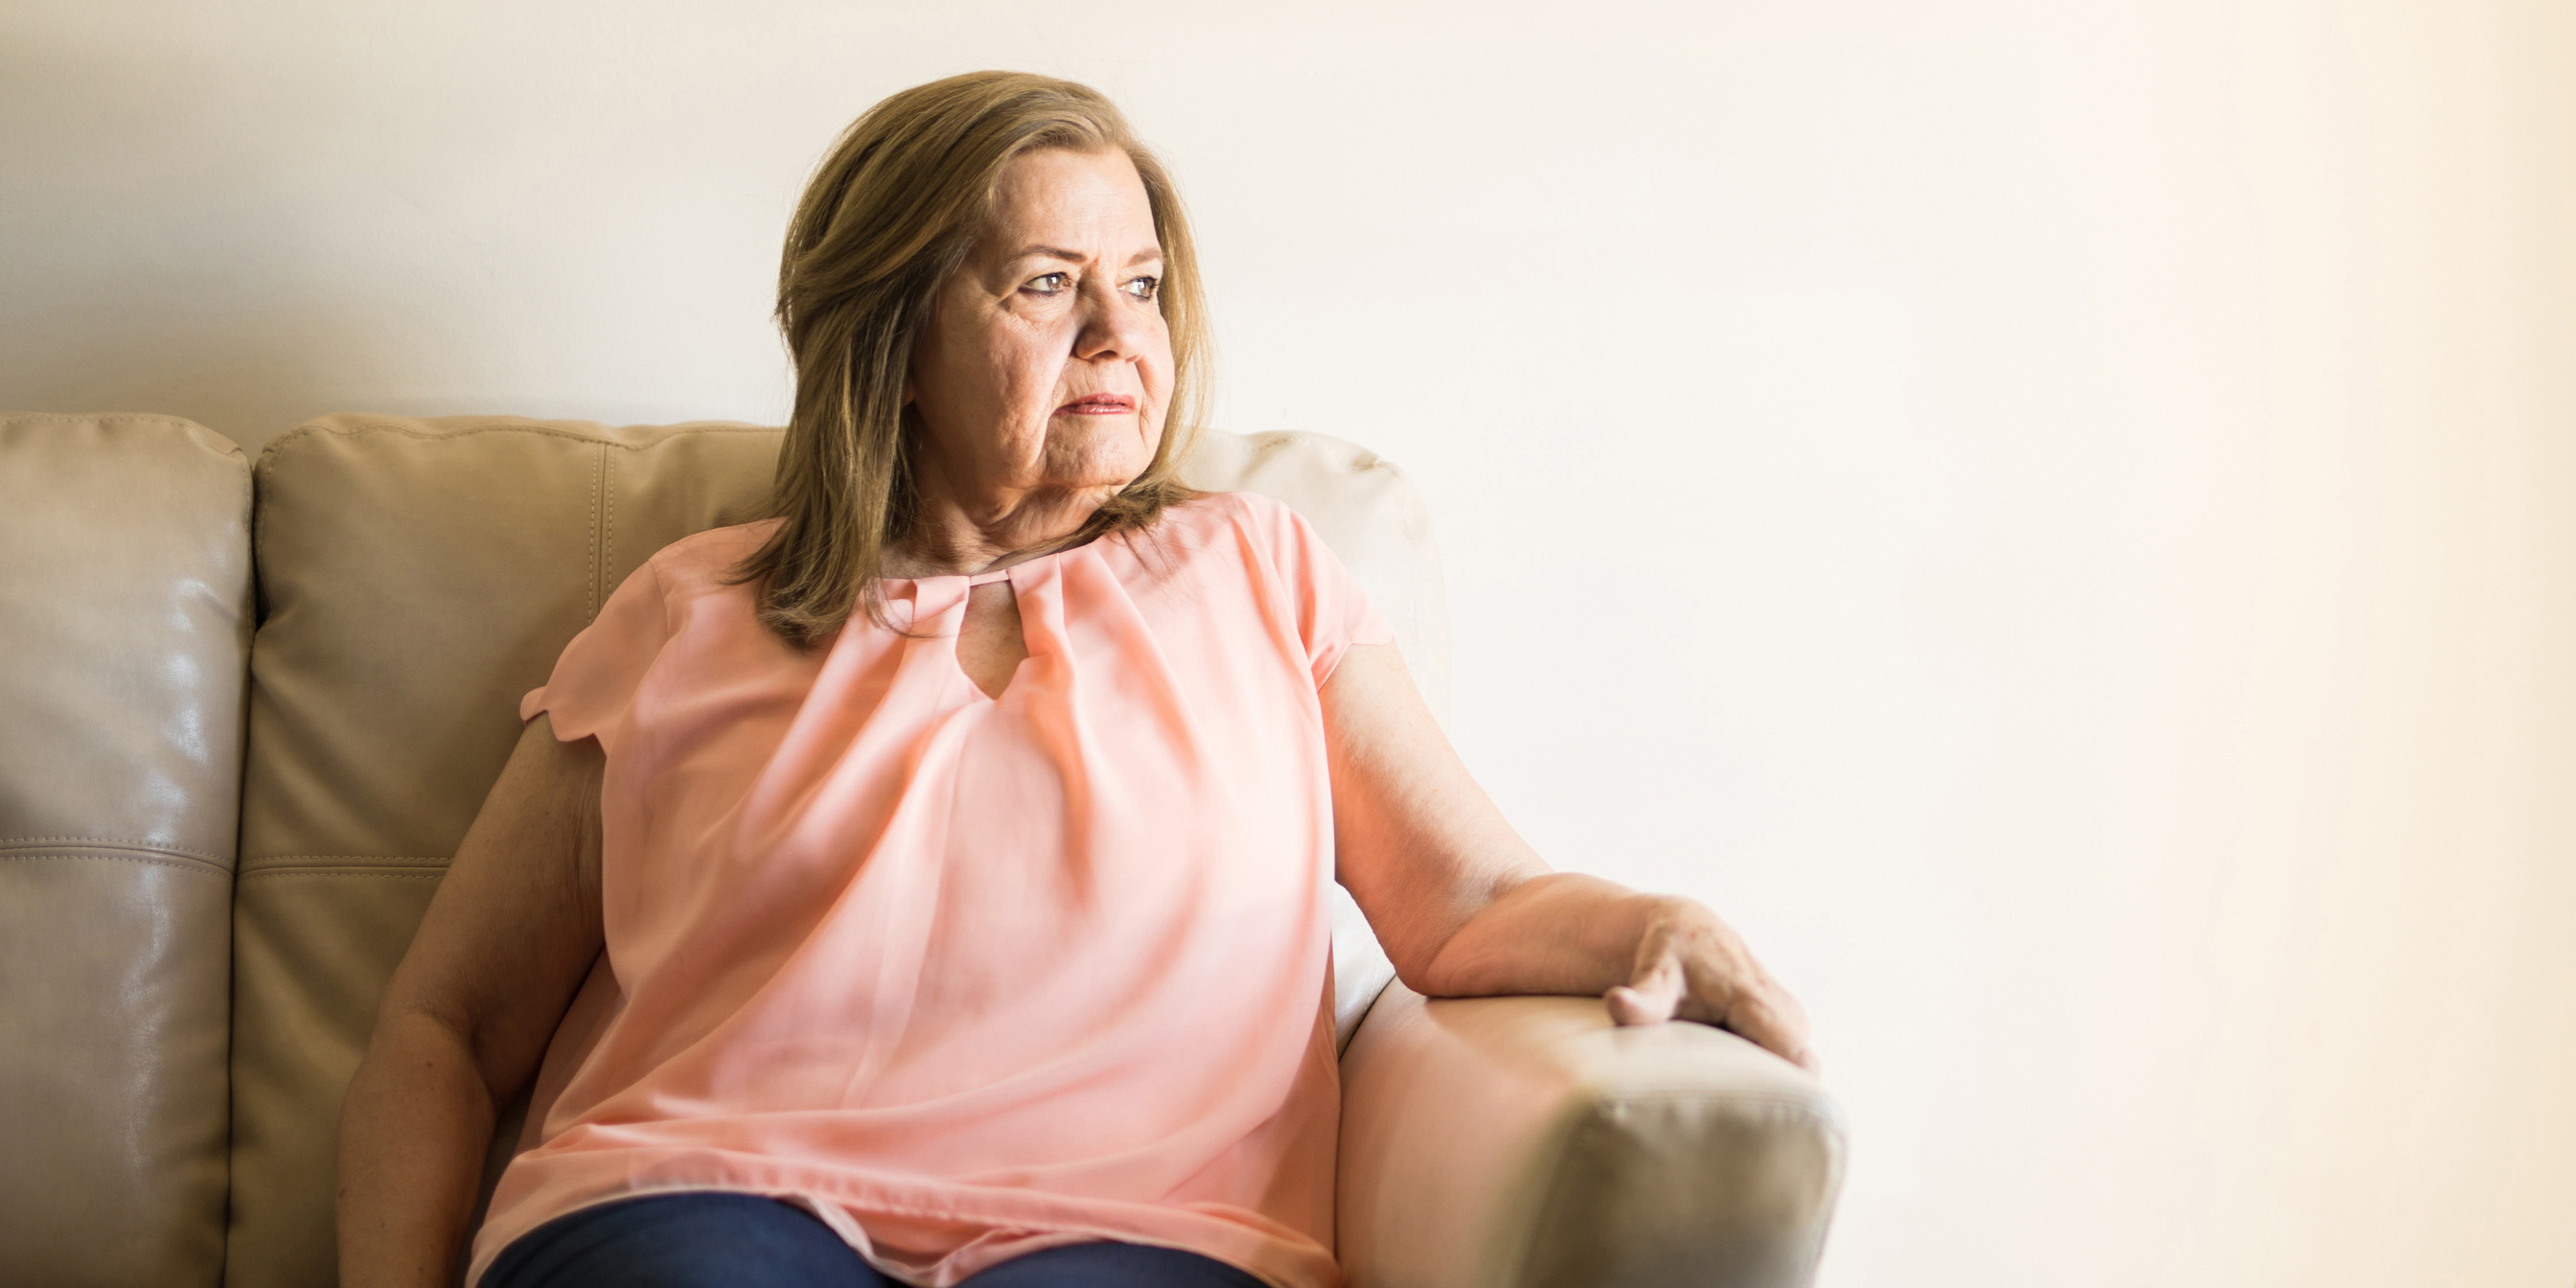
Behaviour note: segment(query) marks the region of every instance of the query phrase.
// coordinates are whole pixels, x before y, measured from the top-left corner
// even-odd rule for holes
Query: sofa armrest
[[[1542,1285],[1802,1285],[1811,1281],[1841,1179],[1845,1146],[1835,1110],[1815,1078],[1731,1033],[1688,1022],[1618,1029],[1594,997],[1508,997],[1427,1000],[1398,982],[1388,986],[1356,1034],[1342,1063],[1343,1101],[1337,1198],[1338,1256],[1354,1288],[1537,1288]]]

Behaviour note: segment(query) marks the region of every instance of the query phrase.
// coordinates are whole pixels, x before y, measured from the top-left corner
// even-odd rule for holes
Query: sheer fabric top
[[[1318,691],[1350,644],[1392,642],[1392,632],[1303,518],[1254,494],[1212,494],[1170,509],[1156,524],[1008,567],[1028,654],[996,699],[967,678],[955,655],[970,579],[952,576],[883,581],[894,631],[857,617],[825,645],[800,653],[758,625],[752,589],[723,576],[769,534],[767,523],[710,530],[669,546],[622,583],[521,710],[550,713],[557,737],[601,742],[605,954],[550,1047],[522,1142],[474,1242],[469,1283],[517,1236],[575,1209],[653,1191],[721,1190],[770,1194],[810,1208],[890,1277],[940,1288],[1000,1260],[1055,1244],[1106,1238],[1192,1249],[1287,1288],[1335,1285],[1331,1227],[1338,1092],[1328,978],[1332,819]]]

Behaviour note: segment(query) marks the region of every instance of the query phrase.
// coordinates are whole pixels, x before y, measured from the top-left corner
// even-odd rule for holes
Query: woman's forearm
[[[1357,900],[1406,984],[1428,996],[1460,997],[1523,993],[1599,995],[1617,1024],[1649,1024],[1677,1018],[1721,1025],[1812,1068],[1803,1013],[1730,928],[1705,906],[1683,897],[1640,894],[1594,876],[1549,872],[1537,854],[1514,832],[1450,747],[1392,646],[1353,645],[1322,690],[1333,789],[1337,876]]]
[[[462,1035],[427,1014],[391,1016],[377,1031],[344,1099],[338,1136],[338,1256],[342,1288],[445,1288],[454,1281],[454,1266],[477,1193],[495,1115],[494,1101]]]
[[[1477,996],[1520,993],[1599,994],[1630,979],[1640,941],[1656,916],[1684,915],[1699,906],[1674,897],[1641,894],[1604,879],[1577,873],[1546,873],[1522,880],[1479,910],[1450,936],[1413,986],[1429,996]]]
[[[1684,897],[1639,894],[1602,879],[1571,873],[1550,873],[1521,880],[1481,907],[1443,944],[1414,987],[1427,995],[1452,997],[1520,993],[1590,994],[1603,996],[1612,1019],[1618,1024],[1650,1024],[1676,1018],[1722,1025],[1811,1070],[1817,1067],[1802,1007],[1763,970],[1741,938],[1708,908]]]

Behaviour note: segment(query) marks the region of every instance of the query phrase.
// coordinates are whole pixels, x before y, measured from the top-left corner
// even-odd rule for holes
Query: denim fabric
[[[577,1211],[540,1226],[502,1251],[481,1279],[480,1288],[896,1288],[809,1211],[767,1197],[725,1192],[693,1192],[644,1196]],[[1261,1288],[1260,1281],[1241,1269],[1186,1250],[1095,1241],[1050,1248],[992,1266],[967,1278],[960,1288]]]

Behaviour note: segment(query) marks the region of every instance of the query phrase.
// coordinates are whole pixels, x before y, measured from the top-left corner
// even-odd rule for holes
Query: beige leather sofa
[[[779,432],[732,423],[637,427],[505,419],[324,418],[281,436],[252,465],[222,436],[172,417],[0,416],[0,1285],[193,1285],[318,1288],[334,1280],[331,1160],[335,1115],[384,982],[518,729],[514,705],[623,577],[663,543],[746,515],[763,489]],[[1838,1187],[1844,1147],[1832,1108],[1813,1079],[1731,1035],[1688,1023],[1615,1031],[1591,998],[1422,999],[1388,978],[1364,924],[1346,907],[1335,931],[1345,1043],[1338,1249],[1355,1285],[1794,1285],[1810,1280]],[[1435,704],[1445,698],[1446,654],[1438,566],[1421,502],[1398,471],[1350,444],[1311,435],[1213,436],[1192,459],[1194,483],[1277,495],[1309,515],[1386,610]]]

